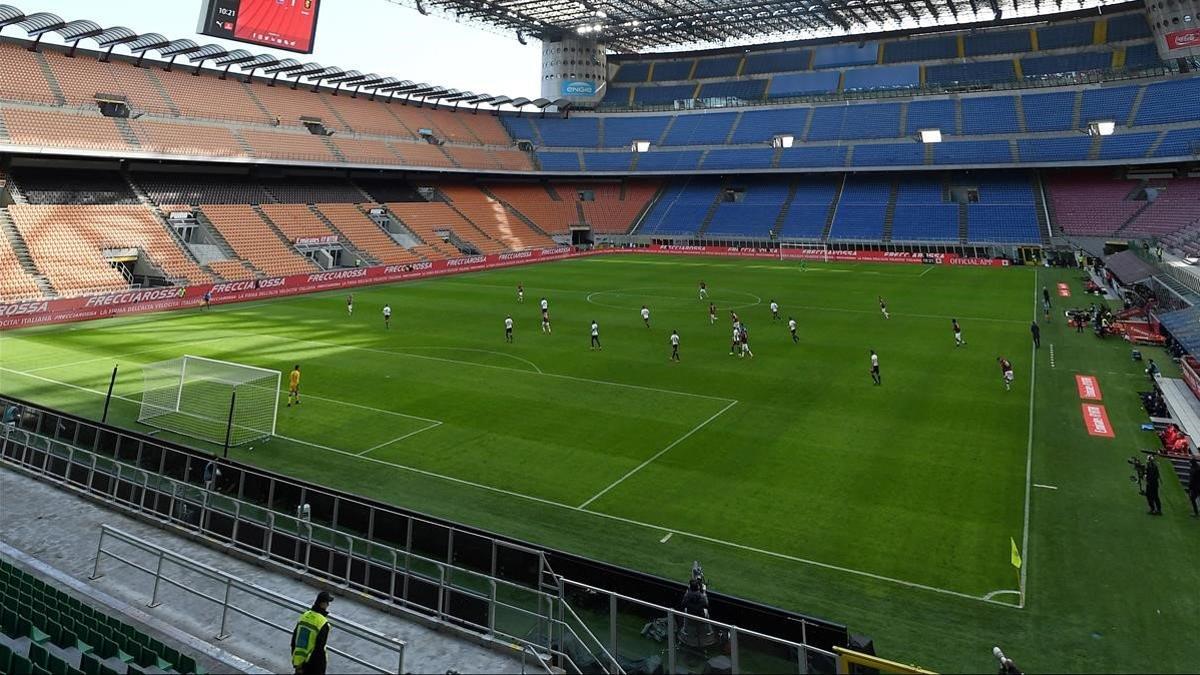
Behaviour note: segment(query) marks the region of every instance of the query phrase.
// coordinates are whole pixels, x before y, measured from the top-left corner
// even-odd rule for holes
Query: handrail
[[[100,572],[101,559],[105,556],[152,575],[154,582],[148,607],[157,607],[160,603],[158,599],[160,582],[165,582],[177,588],[221,606],[221,620],[217,640],[225,639],[232,634],[227,631],[229,611],[290,635],[293,628],[277,624],[248,610],[237,607],[231,601],[231,590],[238,590],[280,608],[300,613],[308,609],[309,605],[185,557],[106,524],[102,523],[93,572],[88,580],[94,580],[104,576]],[[348,619],[338,617],[336,623],[337,631],[334,635],[346,634],[397,653],[397,666],[393,671],[337,648],[327,646],[328,651],[380,673],[403,673],[404,653],[407,645],[405,641],[390,637]],[[167,561],[211,579],[225,584],[224,598],[217,598],[163,575],[163,561]],[[103,547],[106,535],[157,556],[157,565],[153,570]]]

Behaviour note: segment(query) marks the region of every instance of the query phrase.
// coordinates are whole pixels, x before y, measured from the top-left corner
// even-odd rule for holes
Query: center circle
[[[587,302],[602,307],[620,310],[636,311],[644,305],[654,311],[694,311],[697,307],[706,308],[709,302],[714,303],[718,309],[724,311],[737,310],[762,304],[762,299],[758,296],[748,292],[733,290],[710,291],[707,299],[700,299],[698,290],[687,296],[679,294],[679,289],[664,287],[635,287],[592,292],[586,296]]]

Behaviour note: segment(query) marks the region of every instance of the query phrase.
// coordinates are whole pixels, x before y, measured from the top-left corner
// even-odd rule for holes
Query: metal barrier
[[[235,604],[234,590],[297,616],[309,608],[308,604],[285,596],[172,552],[145,540],[107,525],[101,527],[93,572],[89,579],[94,580],[103,576],[100,570],[104,556],[153,576],[153,586],[147,607],[160,606],[159,597],[160,584],[164,583],[218,605],[221,609],[219,630],[216,639],[223,640],[231,635],[228,627],[231,613],[244,617],[290,636],[295,625],[276,623],[261,614]],[[343,649],[327,645],[328,652],[380,673],[403,673],[404,655],[407,643],[339,616],[334,623],[337,631],[331,631],[332,640],[342,641],[349,637],[372,644],[396,655],[396,666],[394,670],[370,662]],[[163,570],[165,561],[223,585],[223,594],[219,597],[202,592],[191,585],[172,578]],[[156,563],[152,569],[105,547],[106,537],[125,543],[156,558]]]

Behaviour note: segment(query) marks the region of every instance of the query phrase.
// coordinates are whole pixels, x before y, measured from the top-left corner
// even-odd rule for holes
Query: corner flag
[[[1010,537],[1011,547],[1011,563],[1015,568],[1020,569],[1022,564],[1021,554],[1015,542],[1015,540]]]

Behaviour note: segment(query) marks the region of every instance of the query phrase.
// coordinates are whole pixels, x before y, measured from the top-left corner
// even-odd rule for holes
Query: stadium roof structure
[[[392,3],[417,9],[422,14],[441,14],[447,18],[516,33],[518,41],[530,37],[546,40],[574,34],[597,38],[617,52],[638,52],[648,50],[726,46],[785,40],[806,39],[958,25],[1039,16],[1119,4],[1132,4],[1125,0],[387,0]]]
[[[529,104],[543,110],[555,105],[561,112],[573,104],[567,99],[527,99],[476,93],[350,70],[261,54],[256,55],[244,49],[227,49],[217,44],[200,45],[189,39],[169,39],[157,33],[139,34],[123,26],[104,28],[90,20],[66,21],[51,12],[40,12],[27,15],[12,5],[0,4],[0,33],[9,26],[20,28],[33,42],[31,48],[36,49],[46,35],[56,34],[69,47],[69,54],[73,56],[83,40],[91,40],[103,52],[99,58],[106,61],[118,45],[137,57],[139,65],[149,52],[156,52],[169,70],[181,56],[195,67],[196,73],[209,61],[227,73],[235,65],[250,79],[258,69],[276,79],[281,76],[291,79],[294,88],[302,79],[311,82],[315,91],[322,83],[339,88],[344,84],[356,93],[359,89],[386,96],[402,95],[424,101],[459,104],[522,107]]]

